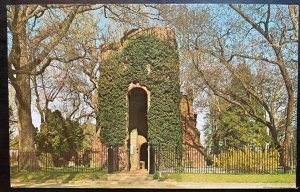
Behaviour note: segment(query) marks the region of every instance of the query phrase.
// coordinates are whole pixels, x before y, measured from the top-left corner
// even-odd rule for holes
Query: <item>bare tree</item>
[[[73,39],[78,39],[72,43],[80,43],[85,50],[86,56],[83,58],[69,64],[68,67],[69,71],[68,76],[66,79],[66,84],[69,90],[78,93],[80,96],[81,103],[89,109],[80,109],[80,105],[68,114],[71,116],[77,114],[76,119],[82,119],[82,118],[95,120],[99,112],[98,105],[98,79],[100,74],[99,67],[101,62],[100,57],[100,44],[102,41],[103,33],[102,29],[98,25],[98,20],[91,15],[89,17],[86,15],[82,25],[86,34],[84,34],[85,38],[76,38],[78,31],[76,28],[72,33]]]
[[[197,14],[204,13],[203,9],[207,11],[205,22],[199,22],[198,26],[188,22],[182,22],[182,12],[171,14],[169,21],[171,25],[175,26],[182,35],[185,41],[179,40],[182,61],[185,68],[182,72],[189,72],[185,79],[193,83],[194,87],[199,90],[208,94],[212,92],[215,96],[220,97],[228,102],[241,108],[245,114],[264,124],[269,130],[273,141],[280,155],[281,164],[287,172],[290,168],[288,165],[289,158],[285,150],[290,145],[291,137],[291,131],[294,123],[295,111],[295,87],[297,83],[297,68],[298,58],[297,53],[298,39],[295,35],[298,30],[293,21],[298,21],[297,11],[294,10],[289,12],[288,6],[262,5],[229,5],[230,9],[225,6],[200,8],[190,7],[186,8],[185,13],[186,18],[197,20]],[[237,64],[243,63],[249,66],[255,78],[251,81],[247,80],[244,75],[237,70]],[[235,90],[230,88],[230,83],[233,79],[240,87],[239,94]],[[261,115],[253,103],[258,103],[264,109],[265,113]]]
[[[8,74],[10,81],[16,92],[16,97],[15,99],[18,111],[19,131],[20,137],[19,148],[20,152],[30,152],[34,151],[34,143],[33,138],[34,132],[34,128],[32,124],[31,111],[31,100],[30,75],[35,74],[35,75],[42,74],[46,68],[55,58],[49,56],[50,54],[66,33],[79,10],[79,6],[74,6],[68,12],[66,17],[61,21],[57,21],[58,25],[45,25],[38,30],[33,30],[36,26],[36,19],[44,14],[49,8],[46,6],[41,6],[37,5],[33,6],[27,6],[16,5],[8,7],[8,27],[12,37],[12,47],[8,57],[9,66],[9,70]],[[26,158],[21,158],[20,165],[21,169],[26,168],[35,167],[38,165],[30,165]],[[29,23],[32,23],[31,28],[32,28],[31,33],[28,33]]]
[[[49,103],[54,101],[56,99],[60,92],[63,88],[65,84],[64,81],[68,73],[68,71],[60,71],[55,73],[54,71],[50,72],[52,68],[49,66],[45,71],[44,73],[38,76],[34,75],[32,77],[32,87],[33,87],[36,99],[35,101],[36,105],[41,117],[41,123],[45,123],[45,118],[46,112],[49,108]]]
[[[278,15],[278,19],[274,20],[280,27],[274,29],[270,26],[271,10],[271,5],[267,5],[267,9],[265,10],[264,14],[266,14],[265,20],[259,21],[263,23],[263,27],[257,22],[243,11],[242,8],[234,5],[229,6],[236,11],[242,18],[258,32],[260,33],[268,43],[270,47],[275,54],[274,60],[265,57],[260,55],[255,56],[247,54],[248,55],[240,54],[232,55],[231,58],[235,56],[240,57],[251,59],[258,61],[262,60],[266,62],[270,65],[276,65],[280,72],[281,77],[284,83],[287,98],[287,102],[285,106],[284,140],[282,141],[278,139],[278,128],[275,123],[274,114],[266,101],[256,93],[254,91],[250,90],[248,86],[243,86],[247,92],[251,94],[265,109],[271,121],[265,121],[264,123],[269,129],[271,133],[273,139],[280,154],[281,158],[281,162],[285,169],[285,170],[289,169],[287,164],[288,158],[287,153],[283,150],[290,146],[293,115],[295,104],[295,96],[294,87],[292,82],[291,75],[288,70],[289,65],[288,58],[284,57],[286,44],[290,43],[291,35],[287,32],[290,30],[294,30],[298,33],[297,27],[291,28],[288,22],[289,21],[285,21],[285,17],[282,9],[277,9],[275,14],[282,14]],[[299,12],[297,15],[295,10],[294,14],[291,14],[293,23],[294,24],[295,17],[299,16]],[[298,38],[293,41],[298,42]],[[255,114],[251,113],[258,119]],[[226,62],[228,61],[225,61],[224,66]],[[295,71],[291,73],[295,73]],[[299,18],[295,19],[298,20]]]
[[[73,51],[78,48],[77,53],[81,54],[75,54],[71,51],[68,55],[64,55],[66,51],[60,52],[63,48],[63,42],[69,34],[69,30],[74,24],[76,27],[76,21],[84,12],[95,10],[100,10],[108,18],[118,21],[125,22],[130,19],[133,15],[137,18],[142,19],[141,15],[144,16],[148,15],[147,11],[143,12],[142,5],[128,6],[130,5],[12,5],[7,8],[9,34],[11,37],[11,47],[9,50],[9,70],[8,74],[10,82],[16,92],[15,100],[17,107],[20,139],[19,146],[20,152],[31,152],[35,151],[34,143],[33,139],[34,131],[31,114],[31,78],[34,85],[39,85],[37,79],[39,75],[42,75],[45,71],[53,62],[70,63],[85,56],[83,48],[73,47]],[[53,92],[49,92],[45,94],[46,103],[51,101],[56,97],[62,86],[52,88]],[[34,168],[38,165],[31,166],[26,159],[20,159],[20,169]],[[38,104],[40,101],[39,94],[36,89],[37,99]],[[39,108],[40,112],[44,111],[41,106]]]

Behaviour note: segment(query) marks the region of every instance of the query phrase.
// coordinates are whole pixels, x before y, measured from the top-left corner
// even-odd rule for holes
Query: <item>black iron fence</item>
[[[278,152],[275,148],[245,147],[241,149],[224,149],[217,151],[212,150],[212,148],[195,148],[184,144],[182,148],[170,147],[162,147],[158,145],[150,145],[150,173],[160,172],[191,173],[198,173],[237,174],[277,174],[286,172],[283,165]],[[78,152],[58,154],[42,153],[35,153],[31,152],[21,153],[17,151],[11,151],[10,159],[11,171],[34,171],[57,172],[108,172],[110,173],[125,170],[129,170],[129,155],[128,151],[124,146],[118,147],[109,147],[104,146],[95,150],[85,150]],[[288,169],[288,173],[295,173],[296,161],[296,146],[292,146],[284,150],[285,164]]]
[[[34,171],[57,172],[86,172],[107,171],[108,167],[108,152],[107,154],[108,149],[106,146],[102,146],[102,147],[95,150],[84,150],[77,152],[69,152],[57,154],[44,153],[28,152],[21,152],[15,151],[11,152],[10,157],[10,166],[12,171]]]
[[[213,151],[212,148],[195,148],[188,145],[184,145],[181,151],[174,147],[161,147],[158,145],[153,146],[155,153],[155,171],[179,173],[203,173],[207,174],[211,173],[222,174],[270,174],[291,173],[295,173],[296,165],[296,146],[291,146],[284,150],[283,155],[285,159],[285,170],[284,166],[280,160],[280,156],[277,150],[272,147],[267,147],[265,148],[249,146],[241,149],[236,149],[230,148],[217,151]]]

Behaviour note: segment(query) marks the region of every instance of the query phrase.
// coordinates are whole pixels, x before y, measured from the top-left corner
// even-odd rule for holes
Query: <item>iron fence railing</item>
[[[158,171],[164,172],[183,173],[203,173],[208,174],[212,173],[221,174],[268,174],[295,173],[296,165],[296,146],[292,145],[284,150],[282,155],[285,159],[285,169],[282,163],[277,149],[270,147],[265,148],[255,147],[246,147],[239,149],[224,149],[216,151],[211,148],[196,148],[188,145],[184,145],[180,148],[176,147],[155,145],[150,145],[150,161],[149,165],[150,173],[154,173]],[[117,147],[112,147],[102,146],[101,148],[90,150],[84,150],[77,152],[57,154],[43,153],[11,151],[10,158],[11,171],[34,171],[57,172],[97,172],[101,171],[110,173],[125,170],[129,170],[130,165],[129,160],[129,150],[123,146]]]
[[[107,146],[102,147],[97,149],[91,150],[82,150],[78,152],[68,152],[57,154],[46,153],[26,152],[15,152],[10,154],[10,166],[12,171],[34,171],[57,172],[90,172],[107,171],[108,167],[108,159]]]
[[[279,152],[275,148],[269,147],[263,148],[259,147],[249,146],[239,149],[234,149],[232,148],[220,150],[218,152],[210,150],[212,148],[197,148],[187,145],[183,145],[181,152],[175,147],[161,147],[158,145],[153,146],[155,153],[155,171],[179,173],[201,173],[208,174],[212,173],[219,174],[270,174],[291,173],[295,173],[296,167],[296,146],[291,146],[283,150],[283,154],[285,163],[285,169],[280,158]]]

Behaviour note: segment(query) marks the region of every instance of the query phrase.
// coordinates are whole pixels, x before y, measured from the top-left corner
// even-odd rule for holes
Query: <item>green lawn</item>
[[[54,172],[58,173],[63,172],[70,173],[75,172],[82,173],[87,172],[85,173],[96,172],[102,172],[104,171],[100,168],[96,168],[82,167],[78,166],[76,167],[55,167],[41,168],[41,171],[48,172]]]
[[[62,182],[76,181],[85,180],[104,180],[108,179],[106,173],[100,172],[80,173],[60,173],[50,172],[39,171],[35,172],[11,172],[11,179],[13,179],[19,181],[39,181],[41,182],[49,180],[54,180]]]
[[[219,174],[166,174],[162,176],[167,179],[167,180],[179,182],[190,182],[221,183],[295,183],[296,181],[296,175],[294,174],[262,175],[241,175]]]
[[[216,183],[295,183],[296,179],[296,174],[289,174],[267,175],[244,175],[216,174],[175,174],[168,173],[170,174],[163,174],[163,179],[158,180],[164,180],[180,182],[193,182]],[[53,180],[61,182],[66,183],[70,181],[95,180],[107,180],[107,174],[103,172],[76,173],[60,173],[50,172],[39,171],[35,172],[11,172],[11,179],[22,182],[30,181],[45,182],[43,181]]]
[[[81,166],[78,166],[74,167],[54,167],[40,168],[40,171],[45,172],[65,173],[74,173],[72,172],[79,173],[83,173],[98,172],[102,172],[106,173],[104,172],[106,171],[101,168],[93,168]],[[11,172],[18,172],[18,167],[16,166],[11,166],[10,168]]]

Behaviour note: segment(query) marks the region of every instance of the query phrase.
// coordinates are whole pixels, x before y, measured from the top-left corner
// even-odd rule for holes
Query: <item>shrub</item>
[[[223,168],[233,172],[234,173],[272,173],[276,172],[279,165],[279,159],[278,154],[276,150],[272,148],[263,150],[260,148],[254,148],[245,147],[239,150],[230,148],[229,150],[221,152],[219,155],[214,156],[213,160],[216,167]]]

